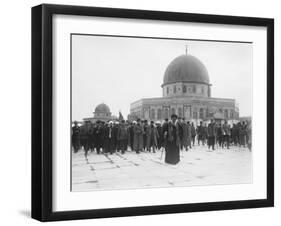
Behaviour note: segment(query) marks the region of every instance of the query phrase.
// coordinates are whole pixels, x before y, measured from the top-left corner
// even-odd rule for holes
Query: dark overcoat
[[[134,150],[139,150],[143,149],[143,133],[144,133],[142,125],[138,124],[136,124],[136,126],[135,124],[133,128],[134,138]]]
[[[153,127],[149,126],[147,128],[147,147],[150,148],[151,143],[154,143],[156,147],[158,144],[158,142],[157,144],[159,136],[157,128],[154,125]]]
[[[179,149],[180,151],[180,140],[179,131],[179,127],[176,122],[175,124],[171,122],[168,125],[167,143],[166,148],[165,162],[171,164],[177,164],[180,160]]]

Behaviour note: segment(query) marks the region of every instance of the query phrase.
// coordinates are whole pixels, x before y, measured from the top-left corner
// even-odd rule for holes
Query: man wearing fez
[[[138,155],[140,152],[143,148],[143,126],[141,125],[141,121],[142,120],[138,119],[136,124],[135,124],[133,129],[134,135],[134,149]]]
[[[72,128],[72,144],[74,149],[74,153],[77,153],[79,149],[80,143],[80,129],[78,125],[77,121],[74,121],[74,126]]]
[[[164,132],[167,142],[166,149],[165,162],[169,164],[177,164],[180,160],[180,146],[179,127],[177,121],[177,115],[173,114],[171,117],[171,120],[168,124],[167,128]]]
[[[216,128],[216,126],[212,118],[211,121],[208,126],[207,132],[208,140],[208,146],[209,150],[211,146],[213,151],[214,150],[215,150],[214,146],[215,146]]]

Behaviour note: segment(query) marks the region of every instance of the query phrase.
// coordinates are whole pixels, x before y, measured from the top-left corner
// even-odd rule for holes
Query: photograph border
[[[81,219],[115,217],[145,215],[220,210],[251,208],[274,206],[274,20],[269,18],[260,18],[216,15],[196,14],[172,12],[153,11],[126,9],[58,5],[57,5],[43,4],[32,8],[32,121],[32,203],[31,210],[32,218],[42,221],[66,220]],[[267,28],[267,128],[267,199],[232,201],[196,203],[190,204],[172,204],[166,205],[102,209],[88,210],[58,211],[52,211],[53,197],[52,186],[53,188],[52,152],[53,118],[52,114],[53,110],[53,86],[52,69],[53,27],[52,23],[54,14],[103,17],[133,19],[159,20],[166,21],[191,22],[202,23],[258,26]]]

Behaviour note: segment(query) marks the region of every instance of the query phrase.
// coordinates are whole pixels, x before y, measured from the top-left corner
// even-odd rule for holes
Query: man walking
[[[209,150],[211,146],[213,151],[214,149],[215,151],[215,143],[216,129],[215,122],[214,124],[213,119],[211,119],[211,121],[208,126],[207,132],[208,140],[208,148]]]
[[[121,148],[121,153],[124,154],[127,149],[128,132],[125,124],[125,120],[122,120],[120,125],[119,126],[117,134],[117,138],[119,142],[120,150]]]

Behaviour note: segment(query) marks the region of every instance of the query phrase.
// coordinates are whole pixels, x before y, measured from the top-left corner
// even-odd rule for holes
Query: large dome
[[[95,112],[106,113],[110,113],[110,109],[106,104],[102,103],[103,104],[99,104],[95,109]]]
[[[179,82],[190,82],[208,84],[210,83],[207,69],[201,61],[195,57],[191,55],[183,55],[176,57],[168,66],[164,75],[163,85]]]

